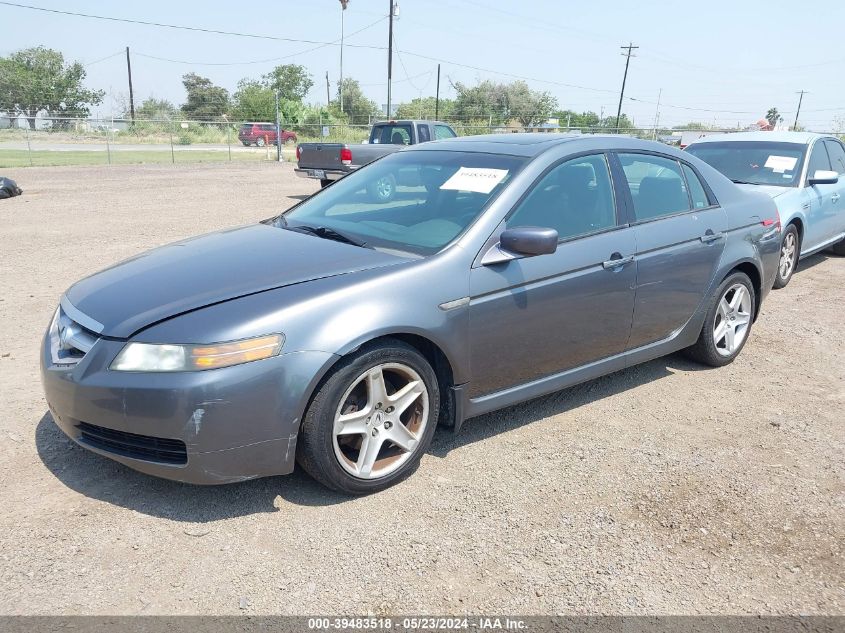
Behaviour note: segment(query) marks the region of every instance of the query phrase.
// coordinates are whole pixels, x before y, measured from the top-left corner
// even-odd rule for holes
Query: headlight
[[[278,355],[285,339],[281,333],[238,341],[209,345],[183,345],[132,343],[126,345],[111,364],[110,369],[121,371],[171,372],[178,371],[193,371],[220,368],[268,358]]]

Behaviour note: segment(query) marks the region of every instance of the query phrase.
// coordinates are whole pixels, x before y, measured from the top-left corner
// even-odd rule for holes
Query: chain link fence
[[[66,117],[34,120],[32,127],[25,118],[4,120],[0,114],[0,167],[115,164],[228,162],[295,161],[295,144],[305,142],[337,142],[351,144],[366,142],[374,117],[367,117],[353,124],[320,121],[287,127],[282,125],[282,148],[277,154],[275,124],[271,122],[243,123],[224,120],[204,121],[170,119],[133,121],[119,118]],[[491,120],[447,120],[459,136],[483,134],[504,134],[527,131],[542,131],[546,133],[591,134],[620,133],[676,145],[682,141],[681,132],[663,128],[627,128],[618,130],[604,126],[573,128],[536,126],[498,125]],[[736,128],[720,130],[684,131],[684,138],[720,132],[736,132]]]

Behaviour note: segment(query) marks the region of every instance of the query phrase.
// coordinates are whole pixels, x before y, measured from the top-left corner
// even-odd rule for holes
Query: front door
[[[725,244],[726,214],[707,191],[695,170],[673,158],[644,153],[618,154],[627,183],[633,215],[631,219],[635,233],[637,272],[635,304],[632,330],[628,348],[633,349],[668,338],[686,324],[699,307],[716,271]]]
[[[537,226],[557,229],[561,243],[555,253],[473,268],[470,278],[470,340],[472,380],[469,395],[474,398],[519,385],[623,352],[630,332],[636,272],[632,258],[635,246],[633,229],[619,224],[613,186],[606,155],[594,154],[559,163],[543,175],[506,220],[506,227]]]

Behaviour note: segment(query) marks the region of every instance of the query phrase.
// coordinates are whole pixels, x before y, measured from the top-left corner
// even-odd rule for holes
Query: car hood
[[[750,191],[764,193],[774,199],[793,190],[793,187],[783,187],[771,185],[737,184],[738,187],[746,191]]]
[[[124,339],[150,325],[186,312],[247,295],[295,284],[408,261],[401,257],[262,224],[214,232],[164,246],[134,257],[79,281],[68,290],[65,297],[75,308],[101,325],[100,334]]]

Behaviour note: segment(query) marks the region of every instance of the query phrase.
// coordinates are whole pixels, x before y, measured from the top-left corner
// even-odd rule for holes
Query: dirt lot
[[[266,217],[316,188],[293,176],[291,165],[233,165],[7,169],[26,191],[24,197],[0,202],[2,255],[0,310],[0,382],[5,413],[0,420],[0,613],[124,614],[189,613],[608,613],[808,613],[845,613],[845,427],[845,260],[818,256],[805,262],[787,289],[771,295],[740,359],[730,367],[708,371],[674,355],[517,407],[469,421],[457,438],[441,430],[414,477],[389,491],[366,498],[348,499],[326,491],[301,474],[215,488],[200,488],[149,478],[75,447],[58,432],[46,410],[38,374],[38,342],[62,291],[76,279],[139,251],[186,236]]]

